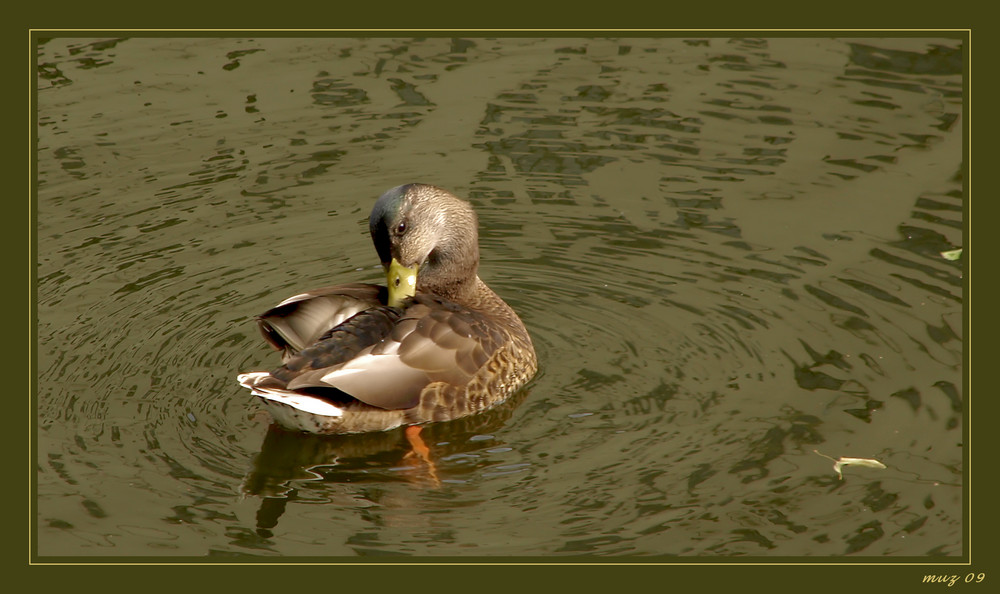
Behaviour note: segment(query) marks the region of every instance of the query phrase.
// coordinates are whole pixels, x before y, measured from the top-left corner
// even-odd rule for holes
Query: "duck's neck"
[[[523,323],[515,311],[498,295],[490,288],[477,276],[475,279],[475,290],[473,291],[474,297],[470,300],[465,302],[469,307],[481,311],[489,312],[494,317],[498,318],[502,317],[509,321],[511,328],[516,328],[523,329]]]
[[[465,291],[462,302],[472,308],[479,310],[497,311],[510,309],[504,301],[477,276],[473,280],[468,283],[469,287],[464,287]]]
[[[493,319],[499,322],[511,332],[514,337],[522,341],[527,347],[531,349],[531,339],[522,321],[515,311],[498,295],[476,275],[472,280],[455,285],[450,285],[446,291],[435,292],[437,295],[467,308],[487,314]]]

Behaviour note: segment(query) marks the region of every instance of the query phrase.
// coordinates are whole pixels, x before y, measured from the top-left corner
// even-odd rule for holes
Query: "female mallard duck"
[[[348,284],[316,290],[290,297],[256,319],[266,340],[283,353],[284,365],[274,371],[240,374],[238,381],[262,399],[279,425],[314,433],[358,433],[453,419],[482,411],[507,399],[534,375],[538,364],[530,337],[518,315],[477,276],[479,260],[477,217],[468,203],[437,187],[411,183],[386,191],[376,202],[369,218],[370,233],[387,276],[387,287],[365,284]]]

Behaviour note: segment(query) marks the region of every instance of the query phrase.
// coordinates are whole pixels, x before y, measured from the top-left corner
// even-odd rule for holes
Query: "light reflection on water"
[[[962,265],[939,255],[961,246],[961,48],[958,40],[698,39],[540,40],[539,39],[49,40],[39,51],[38,356],[39,553],[43,555],[781,555],[956,555],[961,553]],[[481,218],[482,277],[523,315],[543,362],[538,376],[516,400],[479,417],[427,427],[438,477],[409,457],[400,432],[323,439],[275,430],[233,380],[236,372],[274,364],[249,318],[293,292],[339,282],[378,280],[378,270],[364,224],[372,201],[384,189],[410,180],[440,184],[472,199]],[[848,468],[841,482],[814,449],[828,455],[879,458],[887,470]]]

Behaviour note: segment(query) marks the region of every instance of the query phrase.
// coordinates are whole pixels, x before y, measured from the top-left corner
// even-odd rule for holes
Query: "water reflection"
[[[394,483],[410,484],[418,493],[452,493],[448,487],[474,482],[479,476],[525,472],[531,464],[502,462],[490,458],[507,454],[513,450],[494,434],[501,431],[515,409],[525,400],[531,390],[523,390],[500,405],[480,415],[426,426],[419,435],[430,448],[429,461],[415,455],[402,430],[353,435],[323,436],[291,432],[274,425],[270,426],[242,486],[244,493],[258,498],[259,506],[256,516],[256,534],[268,544],[289,504],[334,503],[345,506],[355,513],[362,509],[366,521],[378,525],[382,500],[370,500],[371,489]],[[357,554],[372,554],[380,544],[369,534],[364,545],[372,549],[366,553],[356,547]]]

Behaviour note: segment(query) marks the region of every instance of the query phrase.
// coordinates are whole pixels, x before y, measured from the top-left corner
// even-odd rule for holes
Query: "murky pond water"
[[[963,552],[963,260],[941,256],[962,247],[962,42],[955,39],[430,38],[50,39],[38,45],[37,317],[37,552],[39,556],[342,557],[401,555],[453,557],[959,555]],[[401,430],[360,436],[314,437],[274,429],[256,401],[234,381],[238,372],[273,367],[277,359],[259,336],[252,317],[297,291],[344,282],[379,280],[380,267],[366,230],[368,211],[384,189],[414,181],[440,185],[474,202],[481,224],[482,277],[522,315],[539,351],[540,374],[516,399],[483,415],[426,428],[440,486],[412,456]],[[842,480],[822,455],[876,459],[887,468],[844,465]]]

